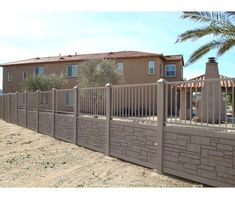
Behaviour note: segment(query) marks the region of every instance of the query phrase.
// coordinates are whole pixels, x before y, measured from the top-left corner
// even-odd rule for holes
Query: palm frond
[[[176,43],[181,42],[188,40],[196,40],[205,36],[210,35],[217,36],[225,31],[226,30],[222,28],[214,25],[210,25],[212,26],[203,27],[191,30],[189,30],[179,35],[178,36],[176,42]]]
[[[231,22],[232,20],[235,24],[235,12],[233,11],[227,11],[226,10],[225,15],[231,19]]]
[[[213,41],[206,44],[202,46],[194,52],[192,54],[186,64],[187,67],[188,65],[193,63],[207,53],[211,50],[215,48],[219,48],[217,47],[221,45],[221,41],[215,40],[213,40]]]
[[[230,25],[232,24],[230,20],[224,12],[184,12],[184,13],[181,17],[181,18],[186,19],[186,18],[196,22],[198,22],[203,23],[201,22],[213,24],[226,25]]]
[[[222,55],[233,47],[235,46],[235,39],[226,39],[228,40],[224,40],[224,41],[220,46],[217,53],[217,57],[221,56]]]

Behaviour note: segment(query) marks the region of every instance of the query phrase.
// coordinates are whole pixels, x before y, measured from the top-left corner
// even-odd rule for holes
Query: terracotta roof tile
[[[178,87],[199,88],[204,87],[204,83],[203,80],[205,80],[205,75],[200,75],[200,76],[190,79],[188,83],[187,82],[185,83],[180,84]],[[228,88],[235,87],[235,80],[228,79],[230,78],[222,75],[220,75],[220,80],[221,78],[220,83],[221,87],[226,87]]]
[[[150,57],[159,56],[166,60],[174,61],[183,59],[183,55],[173,55],[165,56],[162,54],[144,52],[136,51],[121,51],[117,52],[97,53],[92,54],[88,54],[68,55],[59,56],[43,57],[38,57],[19,61],[9,62],[1,65],[3,66],[18,65],[28,64],[39,63],[37,64],[44,63],[60,62],[71,61],[82,61],[90,59],[112,59],[131,58],[146,57]]]

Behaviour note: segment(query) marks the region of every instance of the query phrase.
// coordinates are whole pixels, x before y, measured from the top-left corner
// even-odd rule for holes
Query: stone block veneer
[[[77,121],[77,143],[80,147],[81,146],[97,151],[105,153],[105,146],[106,140],[105,142],[106,128],[106,120],[100,119],[91,118],[79,117]]]
[[[39,132],[52,136],[52,113],[46,112],[39,112]]]
[[[74,117],[73,115],[65,114],[55,114],[55,137],[62,140],[67,142],[74,143]]]
[[[128,161],[133,162],[137,164],[156,169],[157,167],[157,127],[154,125],[149,125],[120,122],[118,121],[110,121],[110,155]]]
[[[23,127],[26,127],[26,113],[25,109],[18,109],[18,124]]]
[[[27,110],[27,128],[34,130],[36,130],[36,113],[38,112],[34,111]]]
[[[188,179],[199,182],[214,186],[235,186],[235,135],[233,134],[218,132],[198,131],[194,130],[194,131],[188,128],[188,133],[186,128],[170,128],[168,127],[164,133],[163,142],[163,172],[168,173]]]

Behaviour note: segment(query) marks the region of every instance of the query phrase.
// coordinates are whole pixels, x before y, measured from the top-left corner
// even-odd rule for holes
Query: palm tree
[[[235,12],[184,12],[181,18],[190,20],[204,24],[204,26],[195,29],[189,30],[179,35],[176,42],[183,42],[189,40],[194,41],[201,38],[205,36],[211,35],[213,36],[213,40],[203,45],[198,49],[192,53],[189,59],[186,64],[187,65],[191,64],[199,59],[204,55],[213,49],[217,49],[217,57],[222,55],[235,46]]]

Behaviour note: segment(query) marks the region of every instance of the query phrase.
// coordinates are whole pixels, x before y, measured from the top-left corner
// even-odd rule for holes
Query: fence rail
[[[21,92],[17,93],[17,109],[24,109],[45,112],[52,112],[66,114],[85,116],[106,119],[110,112],[109,118],[113,120],[121,120],[129,122],[135,122],[153,124],[158,124],[157,106],[160,96],[157,96],[158,92],[158,83],[150,83],[146,84],[118,85],[107,87],[101,87],[69,89],[62,89],[51,91],[27,92]],[[235,78],[227,78],[225,79],[213,79],[186,81],[164,82],[163,93],[159,93],[164,96],[164,109],[162,113],[164,117],[163,121],[165,125],[185,125],[195,127],[218,128],[229,130],[234,130],[235,125]],[[2,108],[1,115],[8,114],[11,107],[16,98],[10,97],[16,95],[15,93],[10,93],[0,96],[0,100]],[[110,100],[109,107],[110,111],[107,113],[107,100]],[[107,99],[107,92],[110,92],[110,99]]]
[[[153,121],[157,122],[157,86],[156,82],[151,84],[145,84],[118,86],[114,86],[112,87],[111,100],[112,98],[111,105],[111,117],[124,118],[131,120],[149,121]]]
[[[234,99],[235,95],[234,91],[235,83],[235,78],[225,78],[223,79],[213,79],[199,80],[180,82],[167,82],[165,86],[165,97],[166,101],[165,108],[166,115],[165,116],[165,121],[166,125],[174,124],[179,125],[188,125],[192,126],[213,128],[230,129],[234,129],[235,117],[235,101]]]

